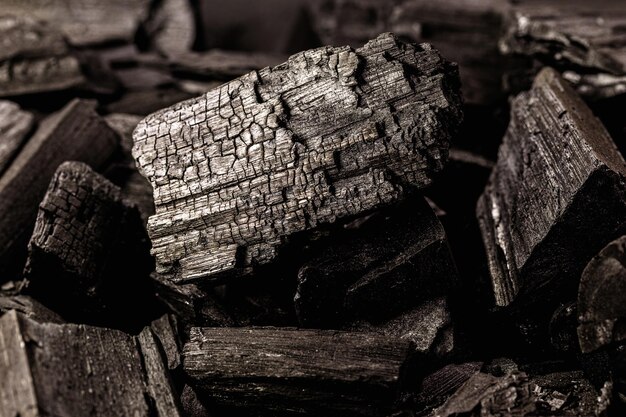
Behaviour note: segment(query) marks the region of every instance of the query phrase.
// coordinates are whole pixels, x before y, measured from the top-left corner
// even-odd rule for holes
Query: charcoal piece
[[[294,301],[300,325],[311,327],[337,327],[346,322],[364,320],[379,324],[417,307],[422,302],[444,294],[453,286],[457,278],[457,271],[449,250],[444,229],[432,210],[422,197],[417,197],[367,220],[359,229],[333,235],[320,252],[304,265],[298,273],[298,286]]]
[[[410,343],[374,334],[315,330],[299,330],[287,328],[192,328],[190,341],[184,347],[184,368],[194,387],[211,402],[228,410],[237,410],[240,406],[255,415],[377,416],[392,411],[396,396],[403,388],[403,373],[409,370]]]
[[[486,249],[496,304],[503,307],[518,299],[518,305],[524,304],[524,298],[549,305],[545,301],[575,296],[578,279],[586,263],[604,245],[623,230],[626,218],[625,185],[626,164],[605,129],[577,95],[553,69],[545,69],[537,77],[530,91],[519,95],[513,100],[510,124],[499,151],[498,161],[487,186],[477,205],[477,212]]]
[[[587,264],[582,274],[578,295],[578,316],[579,320],[578,333],[578,339],[583,353],[589,353],[609,344],[626,340],[626,267],[626,236],[622,236],[609,244]]]
[[[448,398],[452,394],[471,377],[480,371],[482,364],[481,362],[468,362],[459,364],[453,363],[445,366],[428,375],[423,379],[416,399],[417,409],[420,415],[427,414],[431,410],[442,405]]]
[[[166,314],[155,320],[150,325],[150,329],[159,342],[160,345],[165,355],[166,365],[170,372],[174,372],[181,367],[182,363],[181,357],[182,343],[178,333],[179,332],[177,320],[175,316],[168,314]]]
[[[142,290],[149,288],[148,277],[153,265],[149,255],[149,245],[137,208],[128,204],[123,198],[120,189],[83,163],[75,162],[65,162],[59,166],[40,205],[33,234],[29,244],[29,255],[24,274],[29,283],[29,291],[70,320],[115,326],[115,318],[133,313],[133,320],[125,319],[127,324],[145,316],[146,305],[142,306],[142,313],[136,312],[136,305],[146,298],[142,296]]]
[[[106,116],[105,119],[107,123],[112,129],[116,131],[121,139],[121,150],[116,157],[105,173],[106,177],[120,187],[125,198],[135,204],[138,208],[144,223],[145,225],[150,215],[154,214],[154,207],[153,190],[151,185],[138,171],[134,160],[131,153],[132,147],[132,133],[142,118],[139,116],[115,113]]]
[[[108,113],[120,113],[144,116],[184,100],[194,97],[194,95],[175,86],[169,86],[165,87],[144,90],[130,91],[126,92],[117,100],[110,103],[106,104],[105,108]]]
[[[10,101],[0,100],[0,176],[4,172],[31,132],[34,127],[34,118],[32,114],[23,110],[16,104]]]
[[[23,315],[39,322],[63,323],[64,321],[59,315],[46,307],[30,296],[24,295],[0,295],[0,316],[12,310],[14,310]]]
[[[504,19],[511,6],[507,0],[487,0],[473,2],[454,0],[412,0],[403,2],[394,8],[389,18],[388,29],[400,36],[419,42],[429,42],[451,60],[458,63],[465,101],[470,104],[481,105],[494,105],[504,98],[501,79],[508,64],[499,53],[498,41],[504,26]]]
[[[181,398],[181,407],[184,415],[188,417],[212,417],[208,410],[206,406],[201,402],[199,397],[192,387],[186,384],[182,391]]]
[[[602,0],[591,3],[583,0],[569,1],[524,1],[514,7],[508,20],[507,27],[500,43],[502,53],[527,58],[527,65],[523,67],[513,67],[511,72],[507,74],[507,83],[514,88],[525,89],[538,69],[546,65],[552,66],[558,69],[566,80],[572,83],[577,92],[583,96],[592,100],[603,99],[623,94],[626,90],[626,48],[623,41],[623,27],[626,23],[626,13],[621,3],[608,0]]]
[[[75,416],[82,415],[105,416],[181,416],[163,363],[152,334],[147,330],[136,338],[114,330],[71,324],[40,324],[12,311],[0,318],[0,373],[3,383],[2,395],[0,395],[0,414],[8,416]]]
[[[140,23],[147,15],[150,4],[150,0],[112,0],[104,2],[86,2],[82,0],[1,0],[0,5],[3,14],[15,16],[22,18],[26,17],[45,22],[61,31],[72,45],[79,46],[97,45],[119,41],[131,42]]]
[[[456,67],[444,60],[428,45],[414,45],[403,43],[390,34],[383,34],[360,49],[324,47],[294,55],[284,64],[248,74],[200,97],[158,112],[143,120],[134,132],[134,154],[142,172],[154,185],[156,212],[148,226],[159,273],[170,276],[175,283],[199,280],[219,282],[226,274],[246,272],[254,266],[270,263],[286,236],[396,201],[402,197],[406,188],[427,186],[445,163],[450,136],[457,128],[461,115]]]
[[[0,5],[3,14],[0,18],[0,35],[3,40],[3,47],[0,53],[0,97],[64,90],[79,86],[85,82],[85,78],[81,70],[78,58],[71,52],[62,35],[46,25],[33,21],[31,13],[17,17],[7,10],[7,2],[3,0]]]
[[[163,0],[153,4],[149,17],[143,25],[148,41],[150,47],[166,55],[191,50],[195,40],[196,32],[194,13],[192,6],[192,0]]]
[[[485,373],[478,373],[473,376],[454,393],[443,406],[436,410],[435,417],[448,417],[462,415],[493,417],[502,415],[513,416],[531,416],[536,411],[536,406],[527,375],[520,373],[508,374],[502,377],[498,377]]]
[[[26,248],[36,220],[39,205],[58,166],[67,159],[84,162],[96,169],[101,168],[118,145],[119,139],[116,133],[110,129],[95,111],[95,102],[74,99],[59,112],[43,120],[34,135],[27,142],[0,179],[0,258],[0,272],[3,280],[11,279],[12,275],[21,273],[26,256]]]

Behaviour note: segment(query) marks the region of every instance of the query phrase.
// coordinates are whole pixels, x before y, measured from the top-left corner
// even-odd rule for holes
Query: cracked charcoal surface
[[[34,118],[32,114],[23,110],[16,104],[10,101],[0,100],[0,175],[4,172],[31,132],[34,127]]]
[[[33,234],[29,244],[29,255],[24,273],[25,278],[29,281],[29,291],[69,318],[83,322],[90,316],[109,315],[120,311],[132,312],[137,302],[146,302],[141,292],[149,288],[148,275],[153,265],[147,254],[149,246],[137,208],[125,201],[119,188],[92,170],[88,165],[78,162],[65,162],[59,166],[40,205]],[[115,318],[98,319],[92,318],[98,324],[114,323],[122,317],[114,316]],[[143,314],[134,311],[133,319]]]
[[[0,96],[15,96],[25,94],[62,90],[79,86],[85,82],[85,78],[82,72],[77,57],[71,52],[63,36],[50,26],[34,21],[31,16],[25,17],[8,16],[0,16],[0,36],[3,40],[3,46],[0,52]],[[0,1],[0,8],[3,14],[11,14],[4,7],[4,1]]]
[[[0,357],[0,377],[4,384],[0,394],[0,415],[9,416],[52,415],[62,417],[94,415],[119,416],[180,416],[178,408],[155,337],[148,328],[136,338],[118,331],[81,325],[67,324],[40,324],[13,311],[0,317],[0,351],[5,352]]]
[[[185,282],[272,261],[285,236],[402,199],[406,188],[427,186],[445,163],[450,139],[461,120],[460,99],[457,69],[428,45],[405,44],[390,34],[383,34],[360,49],[323,47],[294,55],[285,64],[250,73],[202,96],[165,109],[144,119],[135,130],[133,152],[142,172],[154,186],[156,213],[148,222],[158,273],[169,275],[177,282]]]
[[[115,150],[119,141],[117,134],[109,128],[95,111],[95,103],[82,100],[73,100],[60,111],[43,120],[34,134],[19,153],[0,180],[0,270],[4,273],[20,273],[24,266],[25,250],[36,220],[39,205],[58,166],[67,159],[84,162],[97,169],[101,167]],[[11,278],[7,275],[2,275],[3,280]]]
[[[605,129],[576,94],[554,70],[545,69],[537,76],[531,90],[516,97],[512,104],[511,121],[498,155],[498,161],[485,190],[478,203],[477,212],[486,249],[496,303],[500,306],[510,305],[520,295],[536,294],[541,288],[541,300],[550,300],[557,293],[574,297],[578,279],[587,261],[623,229],[626,219],[626,186],[625,182],[626,164]]]
[[[212,403],[224,407],[227,416],[239,407],[245,407],[248,412],[257,415],[369,416],[386,415],[392,410],[395,397],[401,389],[403,367],[407,365],[411,347],[409,343],[377,334],[283,328],[192,328],[190,341],[184,346],[183,365],[195,388]]]

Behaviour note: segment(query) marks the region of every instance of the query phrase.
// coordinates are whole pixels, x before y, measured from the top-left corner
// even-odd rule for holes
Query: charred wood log
[[[0,393],[0,414],[9,416],[18,415],[43,415],[70,416],[83,415],[106,416],[180,416],[177,399],[168,379],[167,370],[153,334],[147,329],[135,338],[118,331],[73,324],[40,324],[12,311],[0,317],[0,350],[4,353],[0,358],[0,373],[4,386]]]
[[[97,169],[101,167],[115,150],[119,141],[117,134],[107,126],[94,110],[95,103],[75,99],[61,111],[43,120],[34,135],[29,140],[0,179],[0,256],[0,270],[5,280],[10,278],[9,274],[19,272],[23,269],[26,252],[26,247],[34,226],[39,205],[58,166],[66,160],[82,161]]]
[[[591,3],[584,1],[539,1],[531,0],[521,2],[513,8],[507,23],[507,28],[500,44],[502,53],[527,58],[529,64],[508,74],[508,83],[512,89],[525,89],[531,82],[533,76],[541,66],[548,65],[558,69],[566,80],[573,84],[578,93],[590,99],[601,99],[623,94],[626,90],[626,47],[624,46],[622,29],[626,21],[626,13],[621,3],[617,2],[602,0]]]
[[[626,236],[622,236],[608,245],[596,256],[592,259],[583,271],[579,287],[578,300],[579,323],[578,332],[580,346],[583,353],[588,353],[608,345],[626,340],[626,281]]]
[[[184,347],[184,368],[198,391],[215,405],[231,410],[243,407],[255,415],[276,415],[373,416],[384,415],[393,409],[396,397],[402,389],[404,373],[409,367],[409,343],[374,334],[313,330],[299,330],[283,328],[193,328],[190,340]]]
[[[558,298],[574,297],[580,275],[586,263],[596,253],[613,237],[623,231],[626,219],[625,185],[626,164],[605,129],[577,95],[553,69],[546,69],[537,76],[531,90],[516,97],[512,104],[511,122],[499,152],[498,161],[483,195],[478,202],[477,210],[487,254],[496,303],[501,307],[541,290],[541,303]]]
[[[9,101],[2,100],[0,103],[0,176],[4,172],[19,150],[34,127],[34,118],[32,114],[23,110],[16,104]]]
[[[326,47],[294,55],[284,64],[248,74],[196,99],[187,101],[149,116],[136,128],[134,154],[143,173],[155,187],[156,214],[148,222],[159,273],[171,276],[176,283],[202,279],[216,281],[228,273],[248,271],[252,266],[271,262],[286,236],[396,201],[402,197],[406,188],[427,186],[445,163],[450,136],[455,132],[460,120],[460,101],[456,68],[443,59],[428,45],[417,46],[401,42],[392,35],[384,34],[359,49]]]
[[[48,26],[35,22],[29,13],[13,14],[5,8],[11,6],[5,1],[1,1],[0,8],[5,16],[0,16],[0,36],[3,40],[3,47],[0,56],[0,96],[4,97],[69,89],[83,84],[86,80],[82,72],[78,58],[71,52],[63,36]],[[16,1],[15,3],[24,4],[29,2]]]
[[[126,319],[127,324],[137,322],[141,325],[146,314],[148,300],[143,294],[150,288],[148,278],[154,264],[149,256],[149,244],[137,208],[129,204],[123,199],[121,190],[83,163],[65,162],[59,166],[40,205],[33,234],[29,244],[29,255],[24,274],[29,283],[29,291],[70,320],[113,326],[121,317],[133,314],[133,320]],[[135,312],[137,303],[143,304],[142,313]]]

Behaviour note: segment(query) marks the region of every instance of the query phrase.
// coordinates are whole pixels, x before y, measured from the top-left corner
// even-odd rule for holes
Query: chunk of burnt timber
[[[536,77],[531,91],[520,94],[512,102],[511,121],[499,152],[497,164],[492,173],[488,184],[478,203],[477,212],[486,249],[496,303],[504,307],[524,295],[535,293],[540,287],[542,300],[568,296],[574,298],[579,277],[586,263],[611,239],[623,231],[626,219],[626,164],[605,129],[567,83],[553,69],[545,69]]]
[[[93,45],[121,41],[132,42],[140,22],[147,17],[150,0],[115,0],[103,2],[86,2],[79,0],[0,0],[0,8],[3,14],[16,16],[21,18],[26,17],[45,22],[58,29],[69,40],[72,45],[79,46]]]
[[[244,272],[254,265],[264,264],[273,260],[282,241],[288,236],[340,218],[361,213],[401,199],[408,188],[427,186],[445,163],[450,139],[462,119],[457,68],[443,59],[428,44],[416,45],[401,42],[391,34],[383,34],[360,49],[325,47],[296,54],[284,64],[250,73],[198,98],[181,103],[147,117],[135,130],[133,151],[142,172],[154,185],[156,214],[150,218],[149,229],[158,271],[179,283],[202,279],[216,281],[228,273]]]
[[[626,48],[623,41],[623,28],[626,23],[626,11],[621,3],[608,0],[601,0],[591,3],[583,0],[563,1],[530,0],[521,2],[513,8],[500,44],[502,53],[528,58],[528,64],[521,70],[514,71],[508,76],[510,86],[525,89],[536,70],[542,66],[547,65],[557,68],[581,95],[594,99],[612,97],[626,92]]]
[[[153,190],[151,185],[148,180],[139,173],[134,159],[131,154],[133,145],[132,136],[132,132],[141,120],[141,116],[114,113],[106,116],[105,119],[108,125],[117,132],[120,138],[120,150],[114,158],[112,163],[105,172],[105,176],[121,188],[123,194],[126,198],[137,206],[141,214],[142,219],[146,225],[150,215],[154,214],[154,205]]]
[[[596,256],[589,263],[584,270],[580,282],[578,297],[578,304],[579,320],[578,333],[580,346],[583,353],[591,352],[609,344],[626,340],[626,236],[622,236],[608,245]]]
[[[64,321],[59,315],[46,307],[30,296],[22,295],[0,295],[0,316],[12,310],[14,310],[36,321],[40,322],[63,323]]]
[[[34,118],[32,114],[23,110],[16,104],[10,101],[0,100],[0,175],[4,172],[34,127]]]
[[[0,393],[0,416],[47,416],[52,415],[61,417],[78,416],[180,416],[177,401],[170,384],[165,366],[153,334],[148,329],[135,338],[118,331],[81,325],[40,324],[12,311],[0,317],[0,350],[4,353],[0,358],[0,376],[4,385]]]
[[[0,16],[0,36],[3,40],[3,47],[0,53],[0,96],[2,97],[61,90],[79,86],[86,81],[81,70],[79,60],[71,53],[63,36],[45,24],[37,23],[27,16],[37,10],[29,10],[28,14],[21,17],[9,16]],[[3,14],[10,12],[4,8],[6,1],[0,1],[0,8]]]
[[[479,372],[482,366],[482,362],[468,362],[459,364],[453,363],[447,365],[424,377],[421,383],[416,400],[418,415],[427,415],[426,411],[431,410],[442,405],[448,398],[452,394],[471,377]]]
[[[409,343],[374,334],[315,330],[298,330],[287,328],[192,328],[190,341],[184,346],[183,367],[199,394],[215,405],[230,409],[243,408],[255,415],[375,416],[384,415],[393,409],[396,397],[402,389],[404,372],[408,369]]]
[[[499,52],[498,41],[504,26],[503,21],[510,7],[509,0],[483,0],[479,1],[445,0],[434,1],[428,0],[411,0],[401,2],[393,11],[389,19],[388,28],[399,36],[418,42],[428,42],[441,51],[442,55],[459,64],[464,99],[467,103],[483,105],[495,104],[504,98],[501,79],[507,64]]]
[[[34,231],[28,246],[29,255],[24,274],[29,283],[29,290],[40,299],[70,320],[111,325],[114,313],[123,316],[133,312],[133,318],[144,315],[134,311],[141,299],[142,289],[150,288],[148,278],[153,265],[149,255],[149,244],[137,208],[124,200],[120,189],[83,163],[75,162],[65,162],[59,166],[51,181],[47,192],[39,208]]]
[[[417,196],[398,206],[384,211],[369,219],[359,229],[343,231],[332,236],[332,241],[324,245],[322,250],[302,267],[298,274],[298,287],[294,301],[300,324],[309,327],[332,328],[346,321],[365,320],[380,323],[419,305],[423,301],[445,294],[456,281],[457,271],[448,246],[444,229],[424,198]]]
[[[26,144],[0,179],[0,274],[21,272],[26,255],[26,247],[34,226],[39,205],[58,166],[66,160],[82,161],[97,169],[101,167],[117,147],[119,140],[117,134],[111,130],[95,111],[95,102],[74,100],[57,113],[43,120],[34,135]],[[12,278],[3,274],[3,280]]]

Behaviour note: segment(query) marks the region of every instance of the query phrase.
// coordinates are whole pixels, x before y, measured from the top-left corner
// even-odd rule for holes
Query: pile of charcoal
[[[134,416],[139,417],[288,417],[498,417],[567,416],[606,417],[626,415],[626,83],[626,6],[622,0],[230,0],[0,0],[0,417]]]

